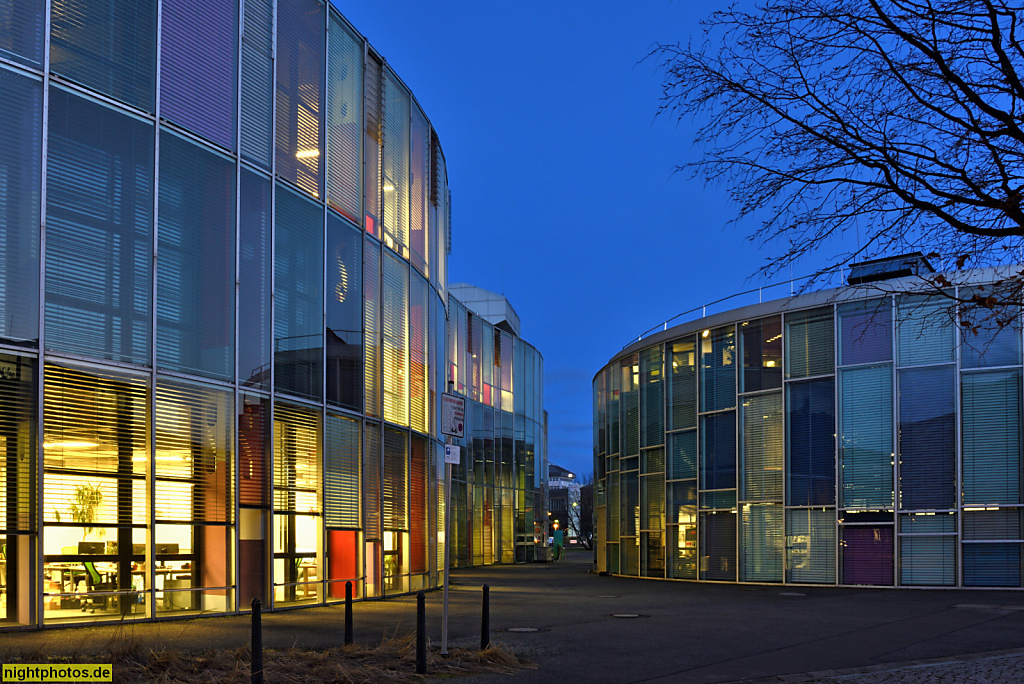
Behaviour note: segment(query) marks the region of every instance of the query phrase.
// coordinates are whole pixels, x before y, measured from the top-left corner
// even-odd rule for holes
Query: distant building
[[[504,296],[461,283],[449,288],[448,390],[466,397],[466,435],[454,442],[462,446],[461,464],[453,469],[452,516],[452,566],[463,567],[537,560],[536,549],[547,541],[543,534],[545,474],[547,470],[546,443],[546,412],[543,408],[543,355],[519,336],[519,318]]]
[[[548,501],[549,521],[558,523],[559,529],[563,529],[569,538],[576,538],[580,529],[580,487],[577,474],[551,463],[548,468]]]

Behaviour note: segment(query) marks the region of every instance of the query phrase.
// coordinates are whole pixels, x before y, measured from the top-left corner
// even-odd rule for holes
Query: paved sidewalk
[[[508,682],[593,682],[676,683],[817,681],[822,682],[1024,682],[1024,593],[999,591],[896,590],[701,584],[604,577],[590,573],[590,555],[574,550],[560,563],[464,569],[452,573],[450,634],[453,646],[479,645],[481,585],[490,585],[492,639],[533,660],[538,668],[508,675],[481,675],[459,679],[466,684]],[[0,661],[8,651],[93,652],[128,638],[156,648],[237,648],[248,643],[249,616],[229,617],[0,634]],[[264,643],[267,648],[338,646],[343,636],[344,609],[342,605],[264,614]],[[411,596],[379,601],[360,602],[354,605],[356,641],[376,644],[385,636],[410,634],[415,628],[415,598]],[[436,645],[440,640],[441,591],[427,593],[428,638]]]

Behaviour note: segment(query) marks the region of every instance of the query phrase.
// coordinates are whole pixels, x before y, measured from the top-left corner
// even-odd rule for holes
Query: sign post
[[[445,558],[443,592],[441,656],[448,656],[448,618],[450,553],[451,549],[450,531],[452,466],[460,464],[460,447],[451,443],[451,437],[464,438],[465,408],[465,398],[454,394],[444,393],[442,397],[442,409],[441,432],[448,437],[445,447],[445,496],[446,500],[444,528]]]

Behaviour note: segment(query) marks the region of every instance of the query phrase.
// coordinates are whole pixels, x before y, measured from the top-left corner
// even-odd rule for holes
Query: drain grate
[[[780,592],[779,595],[782,596],[799,597],[806,596],[806,594],[797,592]]]
[[[507,632],[520,633],[529,633],[538,632],[539,630],[538,628],[528,627],[514,627],[506,629]]]
[[[638,618],[643,617],[639,614],[631,613],[616,613],[611,615],[612,617],[619,618]]]
[[[600,595],[596,597],[602,599],[609,599],[618,598],[622,596],[620,595]]]

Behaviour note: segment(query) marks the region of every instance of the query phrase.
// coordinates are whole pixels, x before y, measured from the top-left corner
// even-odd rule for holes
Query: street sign
[[[447,435],[460,438],[464,437],[465,407],[465,398],[454,394],[442,393],[442,402],[441,433]]]
[[[445,445],[445,463],[447,464],[460,465],[460,454],[461,450],[459,446],[455,445]]]

